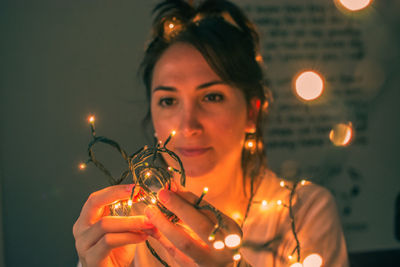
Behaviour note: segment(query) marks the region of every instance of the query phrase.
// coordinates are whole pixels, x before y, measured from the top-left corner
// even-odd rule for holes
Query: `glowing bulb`
[[[152,197],[151,201],[154,205],[156,202],[157,201],[153,198]]]
[[[281,187],[284,187],[285,186],[285,182],[283,181],[281,181],[280,184]]]
[[[226,236],[224,241],[226,246],[230,248],[234,248],[240,245],[241,241],[241,239],[239,235],[235,234],[231,234],[227,236]]]
[[[320,74],[319,74],[314,71],[305,71],[296,77],[295,82],[295,91],[298,96],[302,99],[308,101],[317,99],[322,93],[324,88],[324,83],[322,78]]]
[[[241,255],[238,253],[236,254],[234,254],[233,259],[235,261],[239,261],[241,259]]]
[[[87,165],[84,163],[82,163],[79,165],[79,169],[82,170],[86,169]]]
[[[171,133],[172,136],[175,136],[176,135],[176,131],[174,129]]]
[[[297,262],[291,265],[289,266],[292,267],[302,267],[304,266],[300,263]]]
[[[265,200],[262,200],[261,204],[264,208],[265,207],[268,205],[268,202]]]
[[[278,200],[277,203],[278,205],[282,205],[282,201],[280,200]]]
[[[170,165],[168,168],[169,171],[173,171],[173,169]]]
[[[224,248],[225,246],[224,242],[220,241],[216,241],[213,243],[213,247],[218,250],[220,250]]]
[[[301,182],[301,185],[305,185],[306,184],[306,180],[301,180],[300,184]]]
[[[91,116],[90,115],[88,119],[89,123],[94,123],[95,121],[95,117],[96,116],[92,115]]]
[[[119,202],[114,205],[114,209],[116,209],[120,208],[121,204]]]
[[[319,267],[321,266],[323,261],[322,262],[322,258],[319,254],[315,253],[314,253],[309,255],[304,259],[303,264],[304,267]]]
[[[148,178],[150,177],[151,173],[152,172],[146,172],[145,177]]]
[[[250,140],[246,142],[246,146],[247,148],[251,148],[254,147],[254,141]]]
[[[289,260],[292,260],[293,258],[292,254],[291,256],[290,254],[288,257]]]
[[[215,239],[215,235],[210,235],[208,238],[209,241],[214,241]]]
[[[128,206],[132,206],[133,202],[130,198],[128,201]]]
[[[242,218],[241,214],[239,213],[241,212],[235,212],[230,216],[236,221],[240,221]]]
[[[348,123],[342,123],[336,124],[330,132],[329,134],[329,138],[334,145],[337,146],[345,146],[349,145],[352,139],[353,135],[353,130],[352,123],[350,122]]]
[[[207,193],[209,189],[207,188],[209,187],[204,187],[203,189],[203,193]]]
[[[339,0],[339,3],[345,8],[351,11],[358,11],[363,9],[369,6],[372,2],[372,0]]]
[[[174,24],[172,23],[171,23],[167,26],[171,29],[175,28],[174,27]]]

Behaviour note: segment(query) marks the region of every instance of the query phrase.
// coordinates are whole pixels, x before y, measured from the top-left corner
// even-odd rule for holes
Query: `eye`
[[[209,93],[211,94],[207,94],[204,98],[205,101],[208,102],[220,102],[224,100],[224,96],[222,94],[218,93]]]
[[[176,103],[176,99],[175,99],[171,97],[160,98],[158,105],[159,103],[159,106],[165,107],[169,107],[175,104]]]

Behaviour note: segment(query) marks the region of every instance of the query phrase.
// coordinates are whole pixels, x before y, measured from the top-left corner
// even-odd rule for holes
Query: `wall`
[[[154,1],[107,1],[103,0],[75,1],[15,1],[8,0],[0,2],[0,55],[1,167],[3,174],[1,197],[5,262],[7,266],[74,266],[77,260],[71,230],[83,203],[91,192],[107,185],[103,175],[92,167],[82,174],[77,169],[78,162],[86,159],[86,146],[91,137],[86,120],[88,114],[95,113],[98,133],[116,139],[129,151],[133,151],[147,142],[139,123],[145,111],[143,88],[135,74],[147,39],[151,20],[149,15]],[[305,34],[309,34],[310,48],[300,47],[304,40],[300,27],[284,14],[284,7],[298,1],[248,1],[239,2],[259,24],[263,40],[263,54],[276,100],[272,108],[268,140],[268,155],[272,169],[286,177],[295,176],[307,177],[325,185],[336,193],[350,251],[362,251],[399,248],[400,244],[394,237],[394,202],[396,194],[400,191],[398,157],[400,129],[396,115],[399,114],[399,79],[397,73],[400,68],[398,14],[400,7],[396,1],[374,1],[373,8],[361,16],[345,15],[335,10],[330,1],[323,4],[318,1],[301,1],[300,8],[318,2],[331,17],[338,17],[337,23],[352,26],[355,31],[339,36],[346,45],[311,49],[313,45],[339,39],[325,40],[317,36],[323,35],[337,24],[305,22]],[[291,78],[299,69],[311,67],[327,75],[328,81],[323,101],[317,105],[299,103],[292,97]],[[338,121],[353,121],[357,139],[348,148],[333,147],[326,138],[329,126]],[[100,157],[110,163],[114,172],[121,166],[117,155],[106,150]],[[310,17],[291,8],[293,18]],[[280,30],[293,31],[296,25],[298,36],[281,34]],[[288,24],[274,25],[272,18]],[[325,111],[327,117],[317,117]]]

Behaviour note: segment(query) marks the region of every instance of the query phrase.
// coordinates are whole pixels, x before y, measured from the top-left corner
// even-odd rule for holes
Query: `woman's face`
[[[225,84],[208,64],[200,52],[190,45],[178,42],[167,49],[156,64],[154,69],[152,81],[151,111],[153,124],[158,140],[165,141],[174,129],[176,133],[167,147],[178,155],[182,161],[188,176],[194,177],[208,174],[217,168],[228,168],[233,164],[241,164],[241,154],[246,130],[251,129],[255,124],[248,119],[247,105],[243,93],[238,89]],[[166,159],[168,164],[175,165],[173,161]]]

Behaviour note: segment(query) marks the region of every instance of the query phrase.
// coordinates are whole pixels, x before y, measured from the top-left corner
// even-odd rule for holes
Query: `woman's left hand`
[[[178,216],[181,222],[177,223],[170,222],[160,210],[154,206],[148,206],[144,212],[154,226],[158,229],[160,234],[156,237],[166,250],[172,255],[176,262],[182,266],[208,266],[213,267],[230,266],[233,262],[233,258],[234,250],[226,247],[220,250],[216,250],[213,246],[214,241],[209,241],[209,236],[213,230],[217,221],[214,214],[207,210],[202,210],[195,207],[194,204],[198,200],[197,196],[190,192],[173,192],[163,188],[158,194],[159,200],[165,207]],[[226,235],[231,234],[237,234],[241,237],[241,230],[234,220],[227,216],[221,213],[225,227],[226,228],[218,230],[214,239],[223,241]],[[203,206],[206,202],[202,201],[199,206]]]

